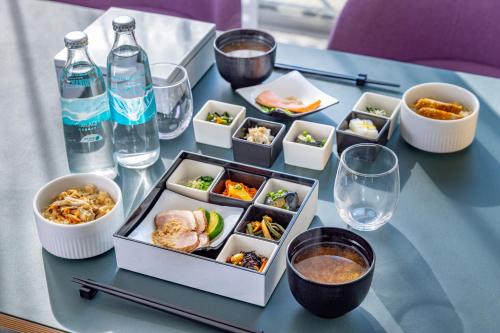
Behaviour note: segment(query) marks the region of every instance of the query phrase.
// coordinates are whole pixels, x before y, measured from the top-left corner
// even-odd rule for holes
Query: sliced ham
[[[199,234],[200,234],[206,230],[208,222],[207,221],[206,216],[204,212],[199,210],[197,211],[193,211],[193,214],[195,218],[197,226],[196,228],[196,232]]]
[[[159,213],[155,217],[155,221],[156,229],[152,235],[153,244],[160,246],[186,252],[191,252],[199,248],[203,248],[208,246],[210,242],[208,234],[204,232],[206,230],[208,223],[204,212],[200,211],[176,210],[170,210]]]
[[[181,228],[184,227],[185,231],[189,231],[196,230],[198,226],[193,212],[185,210],[168,210],[170,211],[161,212],[155,216],[155,223],[157,228],[161,228],[164,224],[173,222]]]
[[[265,90],[260,93],[256,98],[256,103],[266,107],[284,109],[297,113],[303,113],[315,110],[320,106],[322,100],[317,100],[305,106],[301,101],[296,98],[288,97],[284,98],[269,90]]]
[[[198,235],[199,241],[198,249],[199,248],[201,248],[208,247],[210,242],[209,237],[207,233],[202,233]]]
[[[172,235],[170,239],[171,245],[170,247],[177,250],[187,252],[191,252],[197,248],[198,248],[200,241],[197,232],[183,232],[185,233],[180,233]]]

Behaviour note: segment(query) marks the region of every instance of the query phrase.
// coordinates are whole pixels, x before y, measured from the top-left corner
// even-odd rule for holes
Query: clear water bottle
[[[74,173],[91,172],[114,178],[117,174],[113,158],[112,127],[105,83],[101,71],[92,61],[87,52],[88,39],[85,33],[78,31],[67,33],[64,39],[68,54],[67,60],[61,74],[59,85],[65,142],[68,162],[70,171]]]
[[[137,43],[134,35],[135,21],[131,16],[118,16],[113,21],[113,28],[115,32],[115,40],[107,60],[107,76],[109,101],[113,123],[114,157],[120,165],[129,168],[145,168],[155,163],[159,156],[159,139],[156,115],[156,107],[149,64],[146,53]]]

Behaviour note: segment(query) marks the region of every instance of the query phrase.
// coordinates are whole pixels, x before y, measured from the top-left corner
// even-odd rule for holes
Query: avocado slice
[[[210,211],[209,215],[207,231],[210,240],[214,239],[216,237],[222,232],[224,224],[222,216],[215,211]]]

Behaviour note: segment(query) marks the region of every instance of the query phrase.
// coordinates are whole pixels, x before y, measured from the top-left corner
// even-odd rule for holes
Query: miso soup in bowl
[[[364,299],[371,285],[375,263],[375,255],[369,243],[362,237],[348,230],[330,227],[323,227],[308,230],[292,240],[287,250],[287,271],[290,288],[295,299],[310,312],[322,317],[338,317],[356,308]]]
[[[269,34],[263,31],[254,29],[235,29],[224,32],[217,37],[214,43],[215,58],[217,67],[222,77],[231,84],[232,89],[236,89],[260,84],[270,76],[273,70],[275,61],[277,44],[273,37]]]

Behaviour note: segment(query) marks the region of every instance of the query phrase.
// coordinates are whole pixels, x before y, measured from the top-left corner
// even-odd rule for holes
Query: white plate
[[[215,239],[211,241],[208,249],[214,249],[219,247],[230,234],[239,220],[243,212],[242,208],[215,205],[192,199],[170,191],[166,190],[165,189],[155,205],[143,221],[128,237],[140,241],[153,244],[152,239],[152,234],[155,229],[154,218],[157,214],[163,211],[176,209],[179,210],[191,210],[193,211],[199,208],[203,208],[209,211],[215,210],[224,218],[224,227],[222,232]]]
[[[326,94],[316,87],[297,71],[292,71],[287,74],[282,76],[271,82],[249,87],[237,89],[236,92],[242,96],[247,101],[261,112],[271,115],[276,114],[284,115],[295,118],[307,115],[314,113],[339,102],[338,99]],[[255,101],[256,98],[262,91],[269,90],[284,98],[292,96],[301,99],[305,105],[311,103],[320,98],[321,102],[319,107],[312,111],[304,113],[298,113],[284,112],[279,110],[268,113],[263,111],[259,105]]]

